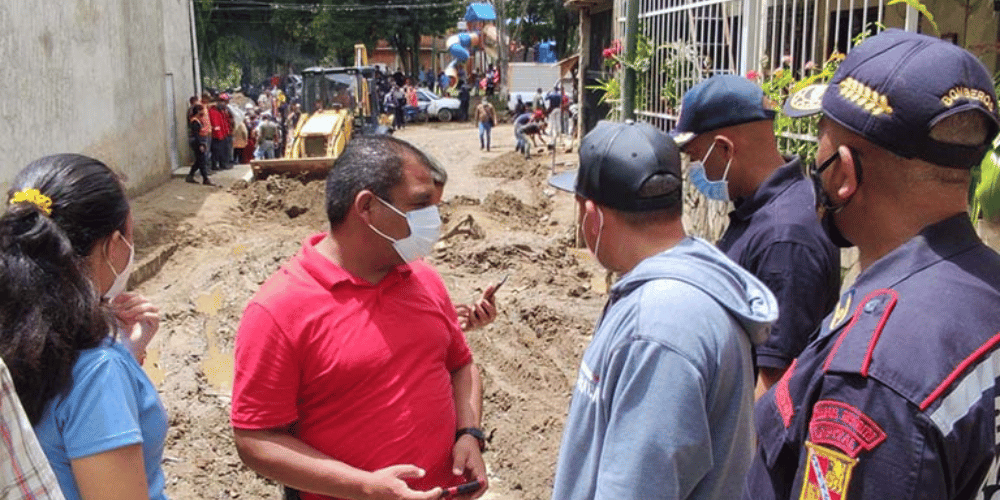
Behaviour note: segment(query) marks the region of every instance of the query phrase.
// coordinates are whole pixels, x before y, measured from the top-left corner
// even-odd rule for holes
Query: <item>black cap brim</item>
[[[786,99],[782,110],[785,115],[794,118],[809,116],[819,113],[822,109],[822,99],[829,85],[825,84],[812,84],[792,94]]]
[[[579,169],[574,169],[553,176],[548,179],[548,183],[552,186],[563,191],[575,193],[576,191],[576,183]]]

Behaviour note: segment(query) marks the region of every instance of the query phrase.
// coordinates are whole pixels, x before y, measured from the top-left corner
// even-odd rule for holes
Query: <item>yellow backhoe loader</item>
[[[355,45],[356,67],[311,67],[302,71],[303,85],[303,112],[285,147],[283,159],[253,159],[250,164],[255,177],[259,179],[274,174],[317,178],[325,176],[352,136],[357,133],[368,134],[391,133],[390,129],[379,124],[373,106],[377,106],[377,98],[371,94],[375,89],[370,85],[375,69],[367,65],[367,54],[364,44]]]

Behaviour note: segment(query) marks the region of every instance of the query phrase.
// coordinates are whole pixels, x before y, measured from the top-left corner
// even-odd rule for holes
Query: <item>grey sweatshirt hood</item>
[[[699,238],[687,237],[668,250],[647,258],[626,274],[611,288],[609,302],[614,302],[650,280],[663,279],[674,279],[698,288],[713,298],[736,318],[754,345],[758,345],[768,338],[771,325],[778,317],[778,307],[776,299],[770,290],[754,276],[727,257],[714,246]]]

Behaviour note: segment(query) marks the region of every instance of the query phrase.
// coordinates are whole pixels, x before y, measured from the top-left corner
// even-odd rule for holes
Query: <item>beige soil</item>
[[[494,128],[493,152],[480,152],[476,130],[469,124],[431,124],[406,128],[397,135],[427,150],[447,167],[450,177],[442,210],[448,237],[428,260],[438,269],[456,302],[470,302],[488,285],[509,274],[509,280],[497,294],[499,318],[492,324],[467,336],[484,379],[484,427],[490,443],[486,457],[492,487],[486,499],[548,499],[562,428],[580,357],[604,301],[605,277],[585,250],[572,248],[575,208],[570,195],[556,193],[544,183],[553,166],[560,171],[576,161],[574,154],[535,156],[529,162],[513,152],[513,134],[509,124]],[[134,201],[140,266],[138,290],[162,307],[162,327],[150,350],[147,368],[157,384],[170,416],[165,465],[168,495],[175,500],[249,498],[280,498],[280,488],[246,468],[236,454],[228,421],[233,339],[244,306],[263,281],[297,251],[304,237],[324,229],[323,183],[276,178],[250,183],[236,181],[230,172],[214,177],[227,187],[218,189],[184,183],[181,177]]]

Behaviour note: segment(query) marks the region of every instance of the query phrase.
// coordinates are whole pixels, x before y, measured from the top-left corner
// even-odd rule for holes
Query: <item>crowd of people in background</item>
[[[232,169],[235,164],[247,164],[252,158],[263,159],[280,158],[301,116],[301,106],[297,103],[291,103],[284,92],[275,84],[269,89],[261,92],[256,101],[250,100],[241,108],[231,103],[231,96],[225,92],[216,94],[206,91],[200,96],[191,96],[187,114],[189,146],[194,154],[194,160],[190,171],[186,178],[187,182],[196,183],[195,175],[200,173],[203,184],[211,186],[215,184],[208,178],[213,172]]]
[[[252,159],[282,158],[303,113],[300,102],[289,98],[276,79],[255,98],[247,100],[240,105],[233,104],[233,97],[226,93],[203,92],[201,96],[191,96],[187,113],[188,142],[195,159],[185,181],[198,184],[195,176],[200,175],[202,185],[214,186],[210,176],[215,172],[233,168],[234,164],[247,164]],[[408,76],[402,72],[377,66],[372,81],[376,99],[374,112],[391,117],[391,129],[398,130],[427,110],[421,110],[417,90],[420,86],[444,96],[455,96],[460,102],[454,120],[467,122],[474,116],[481,131],[483,149],[489,149],[490,129],[502,120],[492,103],[487,126],[477,110],[470,110],[472,98],[479,97],[481,102],[487,102],[495,96],[501,77],[499,69],[492,64],[485,70],[474,70],[468,73],[461,69],[455,82],[441,70],[437,73],[423,67],[414,75]],[[524,137],[535,138],[556,133],[574,135],[577,104],[558,84],[545,94],[540,87],[529,106],[519,98],[514,110],[508,110],[506,118],[515,123],[516,149],[530,158],[530,152]],[[323,103],[317,102],[316,109],[324,108]]]

